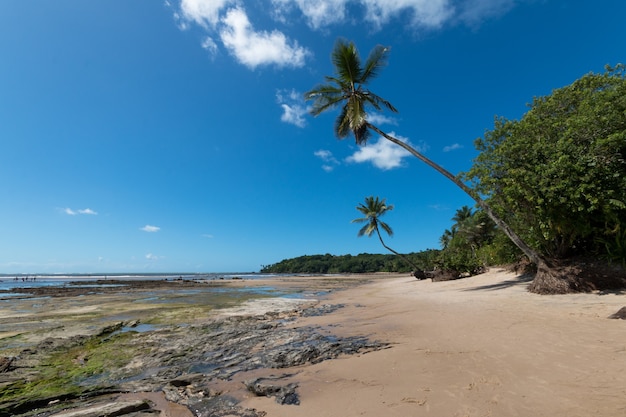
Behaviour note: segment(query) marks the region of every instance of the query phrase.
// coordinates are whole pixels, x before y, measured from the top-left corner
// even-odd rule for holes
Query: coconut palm
[[[440,237],[439,241],[441,245],[444,250],[449,246],[457,231],[455,226],[454,225],[451,229],[447,229],[442,233],[444,234]]]
[[[352,223],[366,223],[358,232],[359,237],[366,235],[370,237],[375,231],[382,245],[388,250],[401,258],[411,266],[414,270],[414,274],[421,270],[407,258],[389,247],[384,242],[380,231],[381,227],[390,237],[394,234],[390,226],[386,223],[380,220],[380,217],[388,211],[393,210],[394,206],[392,205],[387,205],[385,199],[380,200],[379,197],[370,196],[365,198],[365,204],[361,203],[355,208],[362,213],[364,217],[352,220]]]
[[[340,39],[330,55],[336,71],[336,76],[325,76],[327,84],[319,85],[304,94],[304,98],[312,101],[311,115],[316,116],[328,110],[341,106],[340,113],[335,122],[335,133],[341,140],[352,133],[358,145],[365,144],[372,131],[398,145],[443,175],[472,197],[480,208],[484,210],[494,222],[537,267],[545,272],[549,270],[546,260],[537,252],[528,246],[474,191],[456,176],[426,157],[406,143],[384,132],[368,121],[368,112],[372,107],[376,112],[385,108],[393,112],[398,112],[391,103],[368,90],[367,84],[378,75],[381,68],[385,66],[389,48],[377,45],[370,53],[366,61],[362,64],[357,48],[352,42]]]
[[[465,205],[456,211],[455,215],[453,216],[451,220],[452,220],[459,225],[461,225],[465,222],[472,217],[473,213],[472,214],[472,210],[469,206]]]

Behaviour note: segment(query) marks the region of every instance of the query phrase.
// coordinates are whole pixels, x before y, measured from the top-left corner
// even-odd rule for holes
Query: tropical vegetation
[[[517,262],[522,254],[483,211],[479,210],[474,211],[468,206],[464,206],[457,210],[452,219],[453,223],[450,229],[446,229],[440,238],[441,249],[435,266],[439,269],[457,273],[457,276],[464,275],[473,275],[482,271],[489,266],[496,265],[513,264]]]
[[[363,253],[356,255],[334,255],[330,254],[306,255],[288,259],[269,265],[262,266],[261,273],[317,274],[364,273],[389,272],[412,273],[414,268],[397,255],[389,254],[371,254]],[[403,255],[421,270],[429,271],[434,269],[436,259],[440,251],[435,249],[430,249],[420,252],[410,253]]]
[[[352,133],[358,145],[364,145],[373,132],[400,146],[450,180],[474,199],[477,203],[493,220],[498,226],[528,257],[542,272],[548,272],[548,264],[539,253],[527,245],[507,224],[502,221],[476,193],[459,178],[431,160],[406,143],[384,132],[368,121],[368,111],[371,107],[376,111],[382,111],[383,107],[393,112],[398,111],[391,103],[366,88],[367,84],[378,75],[379,71],[386,65],[386,58],[389,48],[378,45],[370,53],[363,65],[356,45],[339,38],[332,53],[332,61],[336,71],[336,76],[326,76],[327,84],[320,85],[305,93],[305,99],[314,101],[310,113],[315,116],[341,105],[340,113],[336,120],[334,130],[338,138],[343,139]]]
[[[562,293],[581,288],[580,269],[565,267],[562,261],[573,255],[594,252],[613,260],[622,260],[626,245],[623,221],[626,217],[626,165],[624,161],[626,153],[626,84],[623,65],[610,69],[604,74],[589,74],[568,87],[554,91],[552,95],[534,100],[530,110],[520,121],[497,119],[495,129],[476,142],[480,154],[471,170],[465,175],[455,176],[402,141],[389,135],[369,122],[368,111],[398,111],[393,105],[366,87],[384,66],[389,48],[376,46],[363,64],[354,43],[339,39],[331,55],[336,75],[326,77],[327,82],[305,93],[305,99],[313,101],[311,113],[316,116],[328,110],[341,107],[333,129],[341,140],[352,134],[359,145],[365,144],[373,132],[400,146],[450,180],[475,200],[481,216],[486,215],[493,223],[498,232],[506,235],[536,267],[536,274],[530,290],[541,293]],[[476,240],[465,235],[466,242],[476,258]]]
[[[475,141],[480,152],[472,168],[465,176],[496,212],[519,233],[522,238],[547,257],[558,260],[586,258],[584,263],[589,264],[591,260],[626,265],[626,145],[626,67],[619,65],[600,74],[589,73],[567,86],[554,90],[549,96],[534,98],[529,111],[519,120],[496,119],[494,128]],[[582,282],[570,281],[570,285],[582,285]]]

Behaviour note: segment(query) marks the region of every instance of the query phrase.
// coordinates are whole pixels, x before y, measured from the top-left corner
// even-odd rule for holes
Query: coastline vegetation
[[[292,273],[313,274],[368,273],[385,272],[408,273],[419,271],[445,271],[449,277],[459,277],[479,273],[489,266],[511,264],[517,262],[522,254],[481,210],[473,211],[466,206],[457,211],[452,220],[454,222],[450,229],[446,230],[440,238],[442,249],[431,249],[405,254],[383,254],[333,255],[329,254],[307,255],[283,260],[274,264],[263,266],[261,273]]]
[[[263,266],[260,273],[284,273],[307,274],[329,274],[389,272],[410,273],[414,269],[397,255],[389,254],[373,254],[363,253],[356,255],[336,255],[328,254],[306,255],[288,259],[269,265]],[[407,254],[403,255],[424,270],[430,270],[435,265],[434,259],[440,251],[434,249]]]
[[[533,293],[550,294],[605,288],[626,287],[626,231],[626,82],[626,66],[607,67],[604,74],[587,74],[568,86],[554,90],[551,95],[534,99],[528,112],[519,120],[495,119],[495,128],[474,142],[480,153],[469,172],[454,175],[403,141],[389,135],[371,123],[368,112],[398,111],[391,103],[366,88],[385,65],[389,47],[376,46],[363,63],[354,43],[339,38],[331,55],[336,74],[325,77],[326,82],[305,93],[304,98],[313,102],[310,114],[315,116],[332,109],[341,108],[333,129],[340,140],[352,135],[358,145],[365,145],[370,136],[375,133],[404,149],[458,186],[476,202],[477,212],[465,207],[467,217],[458,222],[456,227],[443,233],[441,264],[457,264],[471,271],[521,252],[533,268],[534,279],[529,288]],[[506,237],[518,250],[512,249],[501,237]]]

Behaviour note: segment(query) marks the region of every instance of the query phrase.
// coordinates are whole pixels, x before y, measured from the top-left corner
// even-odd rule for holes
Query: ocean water
[[[239,278],[244,279],[261,279],[265,278],[276,277],[276,274],[236,273],[206,273],[192,274],[168,273],[146,274],[116,273],[114,274],[48,274],[26,275],[10,275],[6,274],[0,275],[0,290],[10,290],[14,288],[28,288],[50,286],[64,286],[71,282],[82,282],[86,286],[91,286],[108,285],[106,284],[96,284],[95,281],[120,280],[212,280]]]

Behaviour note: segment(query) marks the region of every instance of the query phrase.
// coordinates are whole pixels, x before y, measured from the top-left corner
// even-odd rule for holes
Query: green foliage
[[[313,101],[310,113],[316,116],[328,110],[341,107],[340,113],[335,122],[335,133],[340,140],[346,137],[352,132],[358,145],[366,143],[371,134],[367,124],[367,108],[378,110],[385,108],[393,112],[397,112],[394,106],[386,100],[366,88],[367,84],[377,76],[381,68],[386,65],[386,57],[389,49],[379,45],[373,48],[364,64],[354,43],[339,38],[332,52],[332,61],[335,68],[335,75],[325,77],[328,84],[320,85],[305,93],[305,100]]]
[[[605,238],[598,238],[597,241],[600,245],[599,247],[605,250],[601,254],[602,257],[611,262],[616,262],[620,263],[624,266],[626,266],[626,229],[622,230],[623,231],[618,230]]]
[[[370,196],[365,198],[365,204],[361,203],[356,207],[358,211],[362,213],[364,217],[352,220],[352,223],[367,223],[359,230],[358,235],[360,237],[364,235],[370,237],[376,231],[379,235],[379,229],[381,228],[390,236],[394,235],[391,227],[379,219],[388,211],[393,210],[394,206],[386,204],[386,199],[380,199],[377,197]]]
[[[519,249],[511,241],[505,234],[498,230],[496,230],[492,241],[478,248],[476,254],[484,266],[502,265],[514,263],[520,259],[521,253]]]
[[[265,266],[261,269],[261,273],[284,273],[323,274],[356,273],[395,272],[412,272],[412,268],[398,256],[394,255],[380,254],[338,255],[324,254],[326,255],[306,255],[281,261],[271,265]],[[423,270],[432,270],[435,265],[435,260],[439,251],[432,249],[425,251],[403,255]]]
[[[494,129],[475,141],[480,153],[466,178],[472,181],[476,190],[487,199],[489,204],[525,241],[545,255],[560,258],[594,250],[606,253],[606,245],[597,244],[612,236],[613,231],[623,229],[626,216],[626,89],[625,67],[619,66],[600,74],[588,74],[568,86],[553,91],[551,95],[534,99],[529,111],[518,121],[496,118]]]
[[[465,206],[458,210],[452,220],[455,222],[450,230],[446,230],[440,239],[443,247],[439,255],[437,263],[439,268],[445,270],[453,270],[462,273],[474,274],[482,270],[485,266],[502,264],[514,262],[519,256],[519,250],[495,225],[485,212],[479,210],[473,213],[470,207]]]

